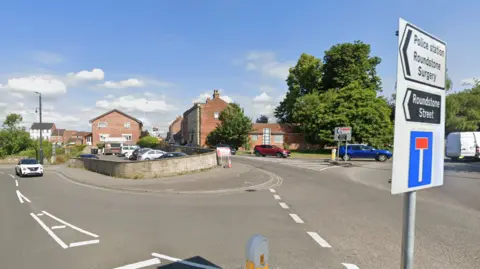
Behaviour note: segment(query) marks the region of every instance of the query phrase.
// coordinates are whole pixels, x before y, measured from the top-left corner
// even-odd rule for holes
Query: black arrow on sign
[[[408,59],[407,55],[407,51],[410,39],[412,34],[412,30],[410,29],[408,29],[404,44],[402,49],[406,72],[408,76],[411,76],[411,74]]]

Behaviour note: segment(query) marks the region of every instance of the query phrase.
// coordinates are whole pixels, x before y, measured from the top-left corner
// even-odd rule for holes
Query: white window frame
[[[122,137],[125,138],[126,141],[132,141],[133,139],[133,135],[131,134],[122,134]],[[128,139],[129,136],[130,139]]]
[[[263,139],[262,144],[266,145],[270,145],[271,143],[271,129],[269,128],[264,128],[263,131],[263,135],[262,133]]]
[[[219,119],[219,116],[220,112],[214,112],[214,117],[215,119]]]
[[[284,142],[284,135],[282,134],[275,134],[277,135],[273,135],[272,134],[274,143],[281,144],[285,143]],[[281,138],[281,141],[277,141],[278,136],[279,137]]]
[[[124,122],[124,128],[129,129],[131,128],[131,123],[129,122]]]
[[[108,122],[104,121],[102,122],[98,122],[97,126],[99,127],[97,128],[107,128],[108,126]]]
[[[258,134],[253,134],[255,135],[251,135],[251,141],[258,141]]]
[[[104,138],[108,138],[110,134],[99,134],[100,141],[104,142],[107,140]],[[102,138],[103,136],[103,140]]]

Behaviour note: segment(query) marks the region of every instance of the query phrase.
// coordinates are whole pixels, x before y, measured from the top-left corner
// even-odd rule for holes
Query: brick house
[[[259,145],[266,144],[275,145],[279,147],[293,149],[301,149],[307,146],[305,142],[304,136],[297,130],[296,130],[296,124],[265,123],[254,123],[252,126],[254,130],[249,134],[249,138],[251,147],[252,149],[255,145]]]
[[[181,116],[177,116],[177,118],[170,124],[169,129],[166,140],[170,142],[181,142],[182,137],[181,130],[183,117]]]
[[[65,143],[64,136],[65,129],[54,129],[51,135],[50,142],[57,144],[62,145]]]
[[[84,145],[92,145],[92,133],[90,132],[79,131],[71,130],[65,130],[64,133],[64,137],[63,137],[65,144]]]
[[[126,144],[136,144],[140,138],[143,122],[123,112],[116,109],[113,109],[89,121],[92,125],[91,140],[92,145],[96,145],[108,141],[113,141],[117,140]]]
[[[218,90],[214,90],[212,100],[209,96],[205,103],[195,103],[191,108],[184,112],[181,124],[182,143],[202,147],[206,145],[206,136],[215,129],[220,122],[219,117],[220,114],[229,104],[220,98],[220,94]]]

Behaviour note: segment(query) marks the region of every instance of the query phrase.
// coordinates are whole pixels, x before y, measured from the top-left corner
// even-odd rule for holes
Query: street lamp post
[[[43,166],[43,147],[42,130],[43,132],[42,125],[42,96],[40,92],[34,92],[39,95],[39,121],[40,129],[39,144],[40,142],[39,149],[39,161]]]

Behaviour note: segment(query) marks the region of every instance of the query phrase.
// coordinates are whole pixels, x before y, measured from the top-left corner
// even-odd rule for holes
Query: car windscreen
[[[19,163],[24,164],[38,164],[37,160],[33,159],[24,159],[26,160],[21,160],[21,162]]]

